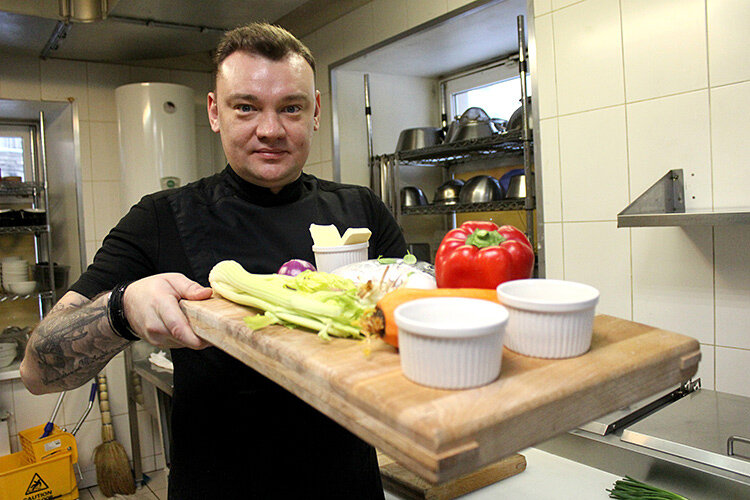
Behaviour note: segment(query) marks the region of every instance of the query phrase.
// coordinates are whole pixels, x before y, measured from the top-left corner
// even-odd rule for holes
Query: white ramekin
[[[363,243],[329,247],[322,247],[313,245],[312,249],[315,255],[316,267],[316,271],[326,272],[330,272],[342,266],[368,260],[368,252],[369,242]]]
[[[395,309],[394,315],[399,334],[399,351],[402,369],[405,376],[416,383],[441,389],[460,389],[479,386],[492,382],[499,376],[502,357],[503,336],[508,317],[508,310],[497,303],[478,299],[451,297],[421,298],[404,303]]]
[[[505,346],[509,349],[524,355],[543,358],[564,358],[577,356],[587,352],[591,344],[594,314],[599,298],[599,290],[589,285],[569,281],[545,279],[527,279],[506,282],[499,285],[497,291],[500,302],[508,308],[509,318],[506,333]]]

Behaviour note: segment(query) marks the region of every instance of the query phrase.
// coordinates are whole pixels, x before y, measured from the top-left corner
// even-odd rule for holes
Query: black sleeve
[[[103,241],[102,247],[97,251],[93,262],[70,289],[90,298],[104,291],[110,290],[119,283],[125,281],[133,281],[156,273],[157,265],[159,227],[154,200],[149,197],[145,197],[129,211],[110,232]]]
[[[376,231],[373,235],[374,245],[376,249],[377,256],[400,258],[406,256],[407,248],[405,239],[401,230],[391,212],[386,206],[371,190],[367,189],[370,204],[372,208],[372,212],[375,216],[375,225]]]

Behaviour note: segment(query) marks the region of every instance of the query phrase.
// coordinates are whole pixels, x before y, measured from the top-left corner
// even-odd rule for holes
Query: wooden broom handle
[[[108,392],[106,375],[101,373],[97,376],[99,395],[99,404],[101,415],[103,425],[112,424],[112,420],[110,411],[110,407],[108,397]]]

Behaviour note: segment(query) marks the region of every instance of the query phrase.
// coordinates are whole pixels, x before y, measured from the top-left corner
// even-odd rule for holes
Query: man
[[[229,165],[223,172],[176,190],[165,191],[144,197],[109,233],[92,264],[33,332],[21,369],[23,381],[33,394],[77,387],[88,381],[133,339],[141,338],[158,347],[170,347],[175,368],[172,425],[173,442],[169,483],[169,498],[183,499],[240,498],[383,498],[383,494],[373,448],[261,375],[195,336],[178,306],[178,299],[202,300],[211,296],[207,274],[219,260],[236,259],[250,272],[271,273],[290,258],[314,259],[309,224],[334,224],[342,231],[350,226],[371,228],[370,256],[404,256],[407,247],[393,217],[369,189],[320,180],[302,172],[320,116],[320,94],[314,88],[314,61],[308,49],[288,32],[266,24],[254,24],[227,32],[215,55],[215,91],[208,93],[208,115],[212,129],[219,133]]]

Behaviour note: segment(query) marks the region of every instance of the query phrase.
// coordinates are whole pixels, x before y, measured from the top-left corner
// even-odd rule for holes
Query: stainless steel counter
[[[148,359],[142,359],[133,362],[133,370],[144,379],[153,384],[158,389],[171,397],[173,394],[173,373],[169,371],[153,366]]]
[[[744,447],[739,444],[733,447],[734,456],[728,455],[728,442],[732,436],[750,439],[750,399],[714,391],[700,390],[688,395],[638,422],[624,430],[621,437],[623,441],[647,448],[678,456],[750,477],[750,445],[743,443]]]
[[[726,452],[726,440],[729,434],[750,429],[750,399],[701,389],[664,406],[637,422],[607,435],[581,429],[577,429],[535,446],[539,449],[621,476],[628,475],[666,489],[677,492],[693,500],[723,498],[750,498],[750,460],[739,456],[729,457]],[[750,445],[737,443],[734,451],[736,455],[746,454]],[[734,466],[728,467],[727,462]]]

